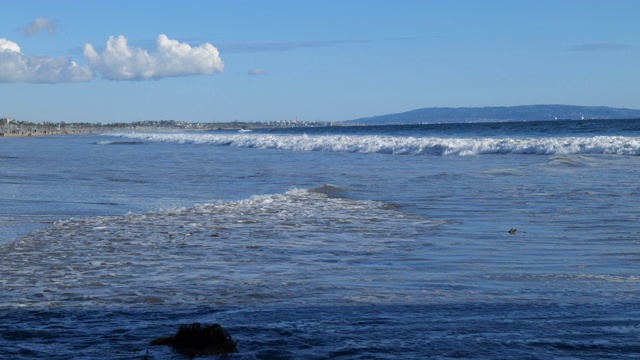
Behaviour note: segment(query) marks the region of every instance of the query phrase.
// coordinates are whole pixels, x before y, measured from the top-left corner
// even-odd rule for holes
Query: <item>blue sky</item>
[[[504,106],[534,104],[560,104],[640,108],[640,0],[535,0],[441,0],[325,0],[306,1],[252,0],[155,1],[1,0],[0,5],[0,116],[26,121],[117,122],[157,119],[205,122],[228,121],[265,121],[289,119],[339,121],[429,107]]]

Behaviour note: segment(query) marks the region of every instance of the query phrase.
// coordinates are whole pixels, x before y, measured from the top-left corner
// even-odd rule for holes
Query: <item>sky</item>
[[[636,0],[184,0],[127,1],[49,0],[0,0],[0,116],[34,122],[130,122],[144,120],[173,120],[191,122],[270,121],[299,119],[305,121],[342,121],[432,107],[468,107],[555,104],[640,108],[640,1]]]

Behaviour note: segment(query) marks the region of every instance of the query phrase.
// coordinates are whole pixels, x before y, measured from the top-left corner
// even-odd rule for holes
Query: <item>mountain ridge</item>
[[[463,122],[490,122],[513,121],[532,121],[566,119],[578,120],[583,119],[627,119],[640,118],[640,110],[624,108],[616,108],[604,106],[580,106],[572,105],[540,104],[538,105],[499,106],[475,107],[437,107],[423,108],[397,113],[366,117],[345,121],[345,123],[371,125],[394,124],[442,123]]]

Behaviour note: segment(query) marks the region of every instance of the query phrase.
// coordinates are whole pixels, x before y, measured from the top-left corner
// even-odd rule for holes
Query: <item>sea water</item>
[[[640,354],[640,184],[640,121],[575,121],[283,129],[267,129],[241,133],[228,131],[101,134],[0,140],[0,357],[11,359],[182,359],[168,347],[149,346],[150,340],[173,334],[181,324],[220,322],[239,343],[234,359],[422,359],[427,358],[566,359],[637,358]]]

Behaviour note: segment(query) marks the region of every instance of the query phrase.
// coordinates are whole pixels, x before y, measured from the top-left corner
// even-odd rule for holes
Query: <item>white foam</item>
[[[262,195],[235,202],[222,202],[149,213],[72,219],[56,222],[51,227],[37,231],[5,246],[0,254],[0,284],[6,291],[0,292],[0,307],[31,306],[147,306],[146,298],[165,304],[235,303],[254,302],[256,296],[265,302],[293,301],[299,298],[302,304],[316,301],[319,293],[328,298],[349,300],[362,290],[341,287],[339,283],[360,283],[366,271],[352,272],[359,262],[365,263],[364,268],[379,267],[392,251],[405,251],[406,246],[429,247],[429,243],[415,243],[416,234],[425,234],[439,224],[388,207],[382,202],[327,197],[324,193],[295,189],[283,194]],[[340,291],[319,291],[335,281]]]
[[[144,133],[116,134],[121,137],[151,141],[219,145],[249,148],[272,149],[295,151],[315,151],[394,154],[401,155],[454,155],[461,156],[495,154],[524,154],[547,155],[594,154],[640,155],[640,137],[608,136],[580,137],[502,138],[470,138],[420,137],[367,136],[329,135],[298,135],[244,134]]]

